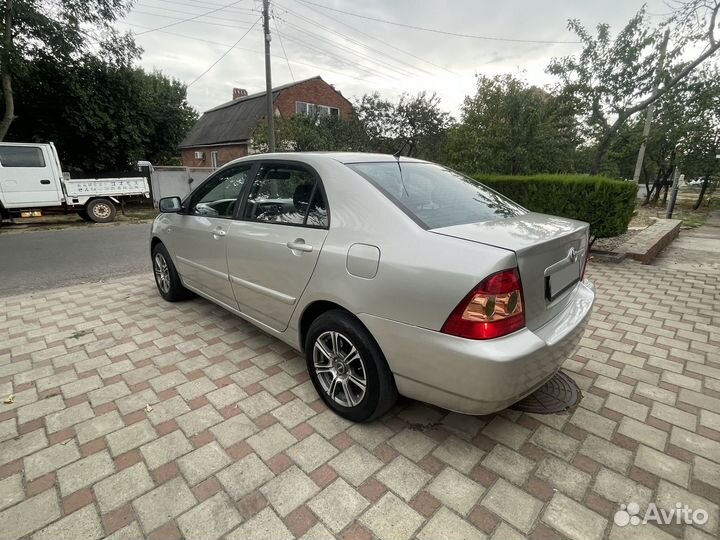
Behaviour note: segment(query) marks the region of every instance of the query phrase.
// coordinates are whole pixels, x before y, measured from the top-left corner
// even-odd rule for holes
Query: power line
[[[387,53],[373,48],[362,42],[326,26],[320,24],[316,21],[310,19],[284,6],[280,6],[281,9],[294,16],[307,22],[313,26],[326,30],[341,37],[345,40],[358,45],[368,50],[380,55],[384,58],[391,60],[400,65],[406,66],[414,70],[428,74],[432,74],[424,69],[392,57],[388,57]],[[398,69],[383,61],[378,61],[378,63],[382,63],[394,70]],[[369,57],[365,57],[373,61],[377,61]],[[409,75],[412,73],[404,72]],[[351,49],[354,54],[356,52]]]
[[[379,74],[377,73],[373,73],[364,67],[357,64],[332,52],[330,52],[314,44],[309,43],[299,38],[285,34],[285,39],[299,44],[307,48],[312,49],[330,58],[333,58],[343,63],[348,64],[348,63],[352,64],[355,69],[371,77]]]
[[[191,2],[197,5],[194,7],[200,7],[204,8],[213,7],[220,7],[223,5],[213,2],[209,2],[205,0],[185,0],[185,2]],[[235,7],[230,8],[223,8],[225,9],[238,10],[256,13],[260,12],[257,8],[247,8],[243,7],[241,8]],[[169,3],[177,3],[170,0],[158,0],[161,1],[166,1]]]
[[[189,11],[174,9],[163,6],[138,2],[136,6],[143,8],[161,10],[165,12],[169,12],[187,15],[196,15],[199,13]],[[221,17],[206,16],[207,21],[208,20],[228,22],[228,17]],[[237,11],[237,15],[247,16],[251,16],[251,12],[243,13]],[[135,9],[132,9],[131,13],[140,12]],[[192,8],[196,8],[196,6],[189,6]],[[232,18],[234,20],[239,21],[239,19]],[[188,5],[186,4],[176,4],[179,5]]]
[[[160,2],[172,5],[190,7],[196,9],[212,7],[218,7],[218,4],[210,3],[202,1],[194,0],[187,0],[185,1],[194,2],[190,4],[173,0],[153,0]],[[242,11],[248,13],[257,13],[257,10],[250,8],[227,7],[229,8],[223,8],[223,11],[238,12]]]
[[[159,14],[140,10],[133,9],[129,14],[139,14],[157,17],[160,18],[180,21],[185,22],[188,20],[183,18],[170,15]],[[202,24],[212,26],[223,27],[237,29],[242,29],[245,28],[240,26],[218,22],[211,22],[207,21],[195,20],[194,22],[197,24]]]
[[[193,36],[166,31],[158,31],[159,33],[195,41],[224,47],[231,47],[229,44],[201,38]],[[335,74],[362,82],[366,82],[366,79],[354,76],[343,72],[337,71],[323,66],[323,70]],[[292,64],[309,68],[315,71],[317,70],[318,66],[294,60],[287,60]],[[264,52],[259,50],[245,47],[239,47],[235,46],[233,50],[242,50],[258,54],[262,54]],[[151,29],[151,27],[119,21],[119,24],[144,29]],[[281,60],[284,58],[273,54],[273,57]]]
[[[576,41],[533,40],[525,39],[505,38],[467,34],[447,31],[424,27],[417,26],[363,15],[334,8],[307,0],[297,0],[304,4],[309,4],[324,9],[363,19],[410,29],[458,37],[468,38],[493,41],[523,43],[552,44],[577,44],[582,42]]]
[[[203,72],[187,85],[188,88],[200,79],[211,70],[223,59],[240,43],[244,37],[248,35],[255,26],[263,17],[259,17],[247,31],[231,46],[210,66]]]
[[[405,50],[377,37],[367,33],[327,14],[321,12],[309,6],[305,5],[305,7],[311,11],[352,30],[357,33],[374,40],[384,45],[404,54],[417,60],[419,60],[431,66],[445,71],[452,74],[456,74],[454,72],[443,66],[431,62],[423,58]],[[283,9],[290,11],[288,8],[283,7]],[[317,22],[314,23],[319,26]]]
[[[377,69],[382,68],[390,71],[393,76],[399,72],[406,76],[413,76],[414,74],[406,70],[394,67],[386,62],[379,60],[373,58],[356,51],[350,48],[328,39],[317,33],[307,29],[298,26],[283,19],[282,20],[291,27],[305,34],[309,34],[317,39],[328,43],[332,46],[346,51],[351,54],[361,59],[377,64],[377,66],[368,66],[372,69]]]
[[[211,14],[236,5],[244,1],[245,0],[238,0],[232,3],[197,15],[183,20],[160,27],[159,27],[136,34],[137,36],[156,31],[163,30],[167,28],[175,26],[187,22],[192,21]]]
[[[274,13],[272,17],[276,29],[284,56],[287,64],[291,78],[295,83],[295,78],[291,68],[281,35],[280,34],[276,19]]]

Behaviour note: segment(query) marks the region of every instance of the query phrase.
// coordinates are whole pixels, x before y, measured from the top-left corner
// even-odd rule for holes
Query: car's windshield
[[[429,163],[365,162],[346,165],[377,187],[403,210],[426,228],[431,229],[476,222],[492,221],[522,214],[526,212],[523,208],[499,194],[472,180],[446,168]]]

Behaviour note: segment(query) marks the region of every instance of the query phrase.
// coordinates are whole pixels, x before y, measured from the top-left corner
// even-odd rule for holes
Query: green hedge
[[[478,174],[472,177],[532,211],[581,220],[590,223],[590,234],[596,238],[603,238],[616,236],[626,232],[635,208],[637,189],[637,183],[609,179],[604,177],[575,175],[554,175],[510,176]]]

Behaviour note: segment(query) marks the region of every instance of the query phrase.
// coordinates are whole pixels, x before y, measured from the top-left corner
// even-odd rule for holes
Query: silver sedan
[[[236,160],[219,169],[182,201],[178,197],[160,200],[161,213],[152,225],[151,252],[157,286],[162,297],[173,302],[197,293],[304,353],[313,384],[324,401],[339,415],[355,421],[366,421],[387,412],[399,394],[463,413],[485,414],[500,410],[521,399],[551,378],[578,344],[594,301],[594,288],[584,277],[588,246],[588,224],[530,212],[496,192],[440,165],[418,160],[384,155],[352,153],[292,153],[256,155]]]

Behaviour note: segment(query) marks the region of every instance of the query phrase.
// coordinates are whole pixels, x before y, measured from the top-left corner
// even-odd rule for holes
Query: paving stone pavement
[[[386,539],[655,538],[713,539],[720,534],[720,304],[717,272],[592,262],[588,272],[597,285],[598,301],[579,351],[563,365],[584,391],[580,406],[566,414],[542,416],[508,410],[486,417],[470,417],[404,399],[380,421],[356,426],[337,417],[318,399],[298,353],[204,300],[167,304],[158,297],[150,274],[0,300],[0,395],[15,394],[14,403],[0,404],[0,538],[96,539],[101,538],[377,538]],[[620,504],[633,502],[670,508],[678,502],[708,512],[705,525],[616,526],[612,519]]]

